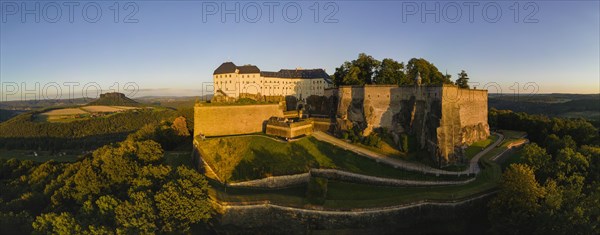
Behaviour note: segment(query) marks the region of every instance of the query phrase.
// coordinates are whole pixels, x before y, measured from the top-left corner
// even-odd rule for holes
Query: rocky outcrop
[[[101,105],[120,106],[137,106],[140,104],[139,103],[125,96],[124,94],[116,92],[110,92],[108,93],[100,94],[99,98],[89,103],[88,105]]]

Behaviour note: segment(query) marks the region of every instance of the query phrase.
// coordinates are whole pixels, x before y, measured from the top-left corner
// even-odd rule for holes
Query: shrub
[[[343,133],[342,131],[342,139],[348,139],[349,137],[349,136],[348,132],[344,131]]]
[[[368,146],[375,147],[380,147],[381,145],[381,139],[377,133],[373,132],[370,135],[364,139],[363,143]]]

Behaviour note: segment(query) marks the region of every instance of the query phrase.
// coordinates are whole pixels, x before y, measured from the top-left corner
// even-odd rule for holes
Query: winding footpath
[[[321,131],[312,133],[312,136],[321,141],[327,142],[333,145],[353,152],[358,154],[392,166],[396,168],[438,175],[450,175],[457,176],[469,174],[477,174],[480,172],[480,168],[478,164],[479,159],[501,143],[504,139],[503,135],[499,133],[494,133],[499,137],[496,141],[474,156],[469,163],[469,168],[462,171],[448,171],[435,168],[426,165],[393,158],[387,156],[346,142]]]

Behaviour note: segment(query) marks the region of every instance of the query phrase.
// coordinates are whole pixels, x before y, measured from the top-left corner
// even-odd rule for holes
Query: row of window
[[[294,89],[296,90],[300,90],[303,88],[299,87],[292,88],[290,87],[285,87],[281,88],[277,87],[272,87],[268,86],[263,89],[277,89],[290,90]],[[313,90],[318,89],[316,90],[324,89],[324,87],[318,86],[317,87],[311,86],[310,89]],[[218,86],[219,88],[223,86]]]
[[[216,78],[231,78],[231,74],[227,74],[225,75],[216,75]],[[313,80],[312,83],[315,84],[322,84],[325,82],[322,80]],[[254,78],[257,76],[255,75],[241,75],[243,79],[244,78]],[[291,84],[295,83],[297,84],[301,82],[297,81],[294,82],[290,81],[284,81],[281,83],[286,84]],[[280,83],[280,81],[266,81],[266,83]],[[231,81],[228,82],[231,83]],[[248,83],[250,82],[245,82]],[[261,82],[263,82],[262,80]]]
[[[232,77],[231,74],[227,74],[223,75],[216,75],[216,78],[230,78]],[[243,79],[244,78],[256,78],[256,74],[252,74],[254,75],[241,75]]]
[[[294,82],[284,81],[281,83],[279,82],[281,81],[258,81],[261,83],[274,84],[300,84],[300,82]],[[232,81],[230,80],[228,81],[216,81],[217,84],[232,83]],[[254,84],[257,82],[255,81],[242,81],[242,84]],[[313,84],[319,84],[323,83],[323,81],[313,81]]]
[[[430,97],[431,97],[431,94],[435,95],[433,96],[436,97],[437,97],[438,94],[437,93],[429,93],[428,91],[427,96]],[[399,98],[398,94],[397,96],[396,94],[395,98]],[[368,98],[371,98],[371,95],[368,95]],[[388,94],[387,97],[388,98],[391,96]],[[380,96],[381,95],[377,95],[378,99]],[[348,95],[350,94],[345,94]],[[319,89],[318,87],[317,89]]]

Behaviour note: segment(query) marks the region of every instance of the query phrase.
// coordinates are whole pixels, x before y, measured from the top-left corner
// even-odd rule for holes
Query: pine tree
[[[456,85],[461,88],[464,88],[469,89],[468,81],[469,79],[467,74],[464,69],[463,71],[462,69],[461,73],[458,74],[458,79],[456,81]]]

